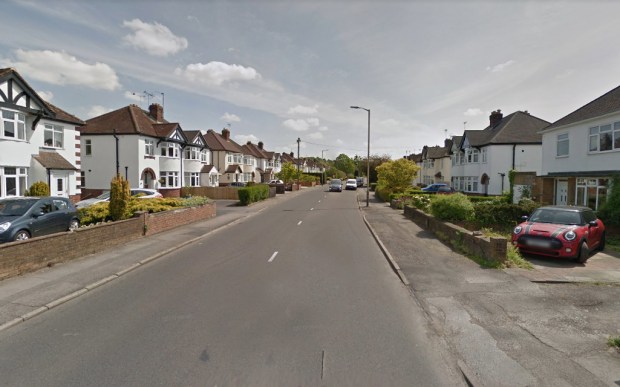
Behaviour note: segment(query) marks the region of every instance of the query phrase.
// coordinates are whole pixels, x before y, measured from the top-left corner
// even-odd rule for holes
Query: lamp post
[[[354,106],[350,106],[350,108],[355,109],[361,109],[367,111],[368,115],[368,128],[367,151],[367,181],[366,202],[366,207],[369,207],[369,199],[370,177],[370,109],[362,108],[364,107]]]

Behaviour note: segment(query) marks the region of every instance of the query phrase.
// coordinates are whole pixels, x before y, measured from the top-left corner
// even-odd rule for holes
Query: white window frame
[[[201,150],[200,151],[200,161],[206,163],[208,162],[208,153],[207,149],[203,149]]]
[[[185,159],[190,160],[200,160],[200,149],[196,147],[190,146],[185,149]]]
[[[481,162],[483,163],[487,163],[488,159],[488,154],[486,146],[485,148],[482,148],[480,154],[481,152]]]
[[[24,196],[26,190],[28,186],[27,184],[28,180],[28,168],[18,167],[6,166],[4,167],[0,167],[0,197],[15,196]],[[7,191],[8,186],[7,182],[9,179],[13,181],[13,184],[15,191],[9,195]]]
[[[62,125],[52,124],[44,124],[44,146],[54,148],[63,148],[64,140],[64,128]],[[48,144],[46,140],[51,139],[51,144]]]
[[[620,121],[617,122],[590,127],[588,134],[588,152],[590,153],[607,152],[620,150]],[[602,140],[601,134],[604,134],[606,138],[609,138],[609,149],[601,150]]]
[[[164,188],[177,188],[180,186],[179,183],[179,172],[177,171],[161,171],[160,174],[160,186]]]
[[[90,139],[85,139],[85,146],[84,153],[85,151],[85,156],[92,156],[92,140]]]
[[[570,141],[569,134],[567,133],[561,133],[556,136],[556,157],[567,157],[569,156],[570,146]],[[565,152],[562,146],[565,142]]]
[[[153,157],[155,154],[155,144],[154,139],[145,139],[144,141],[145,149],[144,147],[145,156],[149,156]]]
[[[2,125],[0,129],[0,136],[4,138],[16,140],[26,141],[26,135],[25,114],[19,112],[8,110],[1,109],[0,119],[2,120]],[[10,124],[13,128],[13,136],[6,136],[6,127]],[[7,117],[11,115],[14,117]]]
[[[161,144],[160,152],[160,156],[163,157],[175,158],[179,158],[179,148],[180,150],[179,144],[174,143],[170,142],[165,142]]]
[[[198,172],[185,172],[184,175],[184,186],[196,187],[200,186],[200,173]]]

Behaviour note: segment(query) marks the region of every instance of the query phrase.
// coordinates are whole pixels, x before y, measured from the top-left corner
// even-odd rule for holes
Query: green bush
[[[491,228],[502,231],[509,230],[521,221],[522,216],[531,214],[535,208],[539,207],[539,204],[529,199],[523,199],[517,204],[507,203],[501,199],[497,200],[480,202],[474,203],[475,212],[475,216],[474,220],[477,225],[482,228]]]
[[[238,190],[239,198],[241,205],[248,205],[255,202],[268,199],[269,197],[269,186],[265,184],[260,184],[247,187],[247,186]]]
[[[468,198],[472,203],[483,202],[489,202],[493,201],[498,200],[498,197],[494,196],[468,196]]]
[[[376,185],[375,190],[375,196],[379,199],[384,202],[389,202],[391,196],[393,192],[389,189],[385,187]]]
[[[599,208],[597,214],[606,225],[620,226],[620,176],[617,176],[612,179],[611,189],[608,194],[606,202],[601,206]]]
[[[124,179],[121,175],[116,175],[111,182],[111,187],[109,205],[110,218],[115,221],[125,219],[129,217],[130,213],[128,210],[128,206],[130,195],[130,191],[128,181]]]
[[[48,184],[42,181],[38,181],[33,183],[27,191],[26,190],[25,196],[33,196],[37,197],[50,196],[50,189]]]
[[[439,219],[449,221],[467,221],[473,219],[474,215],[474,207],[473,205],[464,194],[457,193],[450,195],[437,195],[431,200],[430,209],[432,215]]]
[[[431,196],[429,195],[412,195],[411,197],[405,200],[405,204],[411,206],[428,213],[430,210]]]

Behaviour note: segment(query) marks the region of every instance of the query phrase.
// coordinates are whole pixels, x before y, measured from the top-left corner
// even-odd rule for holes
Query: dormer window
[[[59,125],[46,124],[44,127],[44,146],[48,147],[59,148],[63,148],[63,126]]]
[[[0,129],[0,133],[3,137],[13,139],[25,140],[25,115],[21,113],[6,110],[2,110],[2,126]]]

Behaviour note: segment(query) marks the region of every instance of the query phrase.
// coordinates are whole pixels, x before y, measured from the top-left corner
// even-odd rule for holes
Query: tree
[[[293,163],[289,162],[285,162],[282,166],[281,171],[276,174],[277,178],[281,180],[282,180],[286,183],[292,182],[296,177],[297,175],[297,168]]]
[[[419,168],[414,162],[403,158],[387,161],[376,167],[378,179],[378,186],[391,192],[404,192],[407,188],[411,186],[411,183],[417,175]]]
[[[335,163],[335,167],[339,170],[343,171],[348,176],[353,176],[353,175],[355,171],[355,162],[348,156],[344,154],[341,154],[336,158]]]
[[[111,185],[109,207],[110,216],[114,222],[115,221],[125,219],[127,216],[127,211],[129,206],[130,192],[128,181],[118,174],[117,176],[113,178]]]

